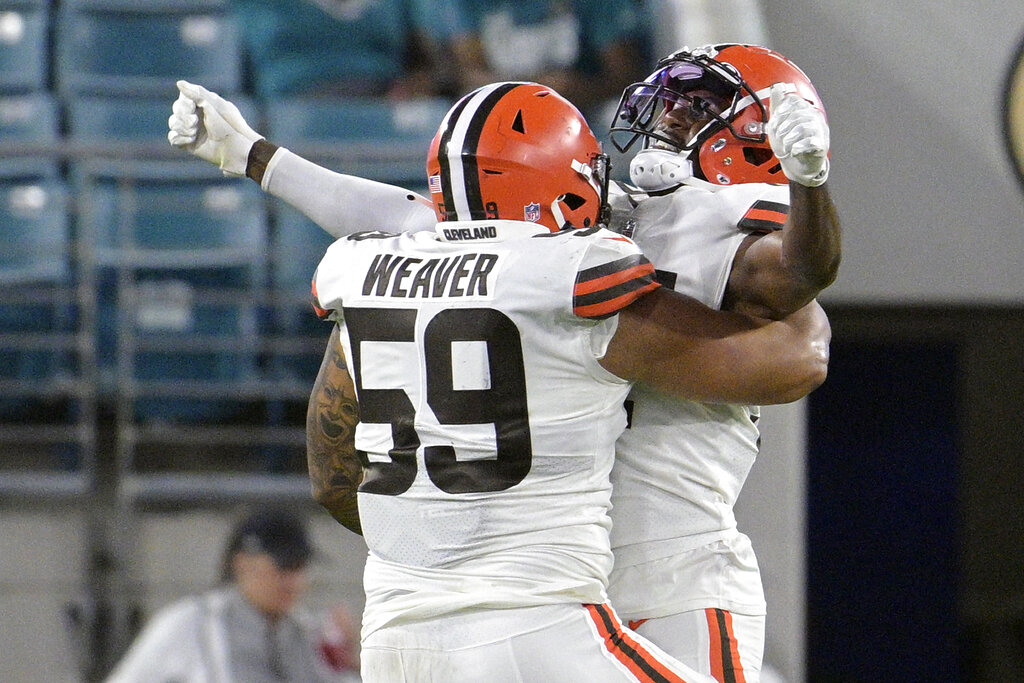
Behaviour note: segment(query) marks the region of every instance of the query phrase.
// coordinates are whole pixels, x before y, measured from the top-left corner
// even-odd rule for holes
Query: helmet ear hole
[[[772,160],[774,156],[771,149],[748,147],[744,147],[743,150],[744,159],[750,164],[756,166],[760,166]]]
[[[512,124],[512,129],[517,132],[521,134],[525,134],[525,126],[523,120],[522,110],[519,110],[516,115]]]
[[[573,193],[568,193],[562,196],[561,200],[571,211],[575,211],[585,204],[586,200],[582,197]]]

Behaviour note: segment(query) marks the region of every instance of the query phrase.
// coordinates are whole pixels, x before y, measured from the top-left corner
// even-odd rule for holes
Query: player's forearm
[[[813,298],[836,279],[841,258],[841,229],[836,209],[830,195],[827,182],[817,187],[808,187],[791,181],[790,186],[791,205],[788,218],[783,230],[783,258],[787,269],[798,283],[807,301]]]
[[[817,303],[813,302],[779,322],[748,318],[738,326],[749,325],[748,329],[708,339],[698,347],[698,365],[708,369],[702,400],[710,402],[766,405],[788,403],[802,398],[822,384],[826,378],[829,356],[830,327],[826,316]]]
[[[754,404],[786,403],[801,398],[823,382],[827,369],[830,334],[827,318],[816,302],[782,321],[770,321],[732,312],[713,311],[700,303],[674,292],[659,290],[633,303],[620,313],[618,329],[600,364],[616,375],[644,383],[659,391],[685,399],[721,403]]]
[[[307,462],[313,497],[322,506],[341,524],[356,533],[362,534],[357,505],[357,489],[362,480],[362,466],[355,448],[355,428],[359,419],[359,410],[353,382],[347,370],[336,327],[332,333],[324,359],[312,392],[307,412],[306,432],[307,448]]]
[[[270,160],[260,182],[264,190],[293,206],[334,237],[339,237],[366,230],[384,230],[391,231],[431,229],[436,221],[431,204],[423,197],[406,189],[354,176],[338,173],[309,161],[285,149],[278,149]]]
[[[765,339],[757,342],[762,352],[754,358],[754,366],[751,370],[754,392],[761,395],[755,400],[749,402],[763,405],[788,403],[802,398],[821,385],[826,379],[830,352],[831,329],[827,316],[815,300],[782,320],[770,323],[769,329],[759,330],[758,334],[766,335]],[[754,350],[740,350],[744,354],[757,352]]]

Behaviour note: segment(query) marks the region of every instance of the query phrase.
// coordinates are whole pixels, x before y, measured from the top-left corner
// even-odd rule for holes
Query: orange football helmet
[[[605,220],[608,161],[591,129],[577,108],[547,86],[523,82],[500,82],[484,86],[463,97],[447,112],[431,144],[427,162],[428,188],[439,221],[505,219],[535,222],[554,232],[568,227],[589,227]]]
[[[786,183],[787,179],[771,149],[763,127],[768,117],[770,87],[778,82],[792,83],[796,93],[824,112],[820,97],[806,74],[791,61],[779,53],[761,46],[742,44],[720,44],[681,50],[660,61],[656,69],[645,81],[628,86],[621,97],[611,128],[611,141],[621,153],[629,150],[638,139],[644,138],[643,149],[670,150],[689,161],[689,175],[717,185],[758,182]],[[684,127],[666,125],[665,121],[674,117],[695,125],[685,131],[685,140],[678,134]]]

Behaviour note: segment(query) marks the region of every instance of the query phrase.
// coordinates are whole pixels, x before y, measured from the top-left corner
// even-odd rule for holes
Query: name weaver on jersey
[[[468,253],[460,255],[427,259],[389,254],[376,254],[367,270],[361,293],[366,296],[387,296],[395,298],[458,298],[488,295],[488,278],[495,270],[500,256],[492,253]]]

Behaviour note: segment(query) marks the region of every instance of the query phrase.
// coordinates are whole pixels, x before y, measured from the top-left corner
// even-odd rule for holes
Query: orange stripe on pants
[[[711,675],[721,683],[746,683],[738,651],[737,644],[733,631],[731,614],[727,611],[708,607],[705,611],[707,618],[709,634],[709,648]]]
[[[647,683],[687,683],[684,679],[667,668],[666,665],[633,638],[629,631],[624,630],[614,613],[605,605],[587,604],[583,606],[589,611],[607,650],[621,662],[640,681]]]

